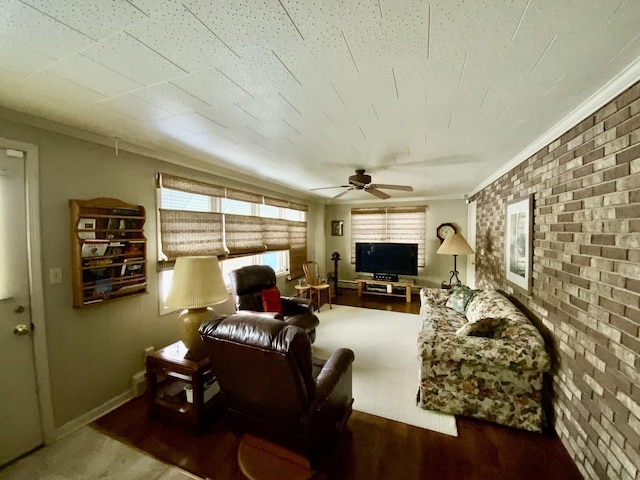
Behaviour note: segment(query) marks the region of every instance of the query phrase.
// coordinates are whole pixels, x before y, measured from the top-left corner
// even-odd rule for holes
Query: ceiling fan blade
[[[350,185],[336,185],[338,186],[323,187],[315,188],[308,190],[311,191],[322,190],[326,189],[341,188],[347,188],[352,186]]]
[[[386,193],[376,189],[374,186],[370,185],[364,190],[366,191],[381,199],[386,199],[390,198],[390,195]]]
[[[373,188],[391,189],[396,190],[409,191],[409,192],[413,191],[413,187],[412,186],[404,185],[399,185],[379,184],[371,184],[370,187]]]
[[[352,188],[354,187],[350,188],[349,188],[344,191],[333,197],[331,198],[335,199],[339,198],[344,195],[355,188]]]

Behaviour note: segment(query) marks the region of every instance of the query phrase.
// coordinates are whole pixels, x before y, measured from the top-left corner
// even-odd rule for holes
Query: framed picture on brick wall
[[[532,240],[533,224],[533,194],[524,198],[507,203],[505,215],[505,260],[506,280],[511,284],[531,294],[533,246]]]

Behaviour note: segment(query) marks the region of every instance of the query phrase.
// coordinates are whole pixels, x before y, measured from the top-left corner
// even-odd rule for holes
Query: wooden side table
[[[295,288],[299,297],[310,298],[310,286],[306,285],[295,285]]]
[[[196,361],[183,358],[187,351],[183,343],[179,341],[149,355],[146,359],[147,388],[148,402],[148,412],[151,417],[161,419],[192,430],[199,434],[207,424],[223,411],[222,397],[217,393],[218,386],[212,371],[208,356]]]

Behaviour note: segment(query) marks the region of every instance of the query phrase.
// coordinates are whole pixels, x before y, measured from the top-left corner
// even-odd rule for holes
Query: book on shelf
[[[123,254],[125,249],[126,244],[119,242],[110,242],[105,253],[107,255],[111,255],[115,256]]]
[[[103,278],[105,279],[96,280],[95,284],[94,293],[96,295],[100,295],[107,296],[112,290],[112,278]]]
[[[143,263],[144,259],[141,257],[137,257],[133,258],[125,258],[121,270],[121,276],[130,276],[142,274],[144,272],[143,267],[144,267]]]
[[[105,253],[109,244],[109,240],[97,239],[85,239],[82,245],[82,257],[103,256]]]
[[[90,269],[86,269],[82,271],[82,281],[85,283],[93,282],[97,282],[101,280],[107,279],[111,282],[112,275],[112,271],[111,264],[105,264],[100,266],[90,266],[89,265]]]
[[[85,267],[98,268],[105,267],[109,266],[113,264],[113,259],[109,258],[96,258],[94,259],[91,258],[83,260],[83,266]]]
[[[139,214],[139,209],[135,208],[125,208],[117,207],[112,209],[112,215],[127,216],[135,216]]]
[[[144,252],[145,242],[144,240],[131,240],[127,242],[124,252],[125,257],[140,257],[144,256]]]
[[[96,218],[80,218],[77,225],[78,233],[78,237],[82,239],[95,239]]]

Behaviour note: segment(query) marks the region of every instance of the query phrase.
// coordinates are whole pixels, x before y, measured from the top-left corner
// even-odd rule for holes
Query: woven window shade
[[[210,212],[201,212],[170,210],[160,209],[161,248],[164,255],[168,260],[174,260],[181,256],[206,255],[225,255],[222,231],[222,214]]]
[[[387,218],[387,241],[398,243],[414,243],[418,244],[418,267],[425,267],[425,253],[424,244],[426,227],[425,222],[425,208],[420,211],[399,209],[388,213]]]
[[[157,186],[160,188],[164,188],[182,191],[191,193],[223,198],[225,195],[225,187],[206,183],[162,173],[158,173],[157,180]]]
[[[283,219],[267,218],[262,218],[263,228],[263,239],[267,250],[286,250],[290,248],[289,229],[289,221]]]
[[[355,243],[360,242],[366,243],[373,242],[418,243],[418,267],[425,267],[426,206],[417,207],[358,208],[351,211],[351,229],[352,233],[351,242],[351,263],[355,264]]]
[[[226,198],[234,200],[242,201],[250,203],[259,204],[263,204],[263,196],[258,194],[230,188],[226,188]]]
[[[289,221],[290,258],[290,277],[295,278],[304,275],[303,265],[307,258],[307,226],[306,222]]]
[[[295,210],[306,212],[308,211],[308,206],[303,204],[299,204],[294,202],[290,202],[288,208]]]
[[[238,255],[258,253],[263,253],[265,250],[265,244],[263,238],[263,233],[262,218],[253,216],[225,214],[225,242],[230,255]]]
[[[270,250],[283,250],[290,249],[290,259],[291,271],[296,276],[303,275],[302,265],[307,255],[306,222],[295,222],[288,220],[220,213],[159,209],[161,246],[160,257],[168,260],[161,268],[169,268],[177,257],[191,255],[247,255],[265,252],[266,247]],[[307,212],[308,208],[306,205],[244,191],[197,181],[164,173],[157,173],[157,187],[198,194],[220,199],[225,198]]]
[[[279,199],[265,196],[264,199],[264,204],[270,206],[278,207],[283,208],[289,208],[290,204],[290,202],[286,200]]]

